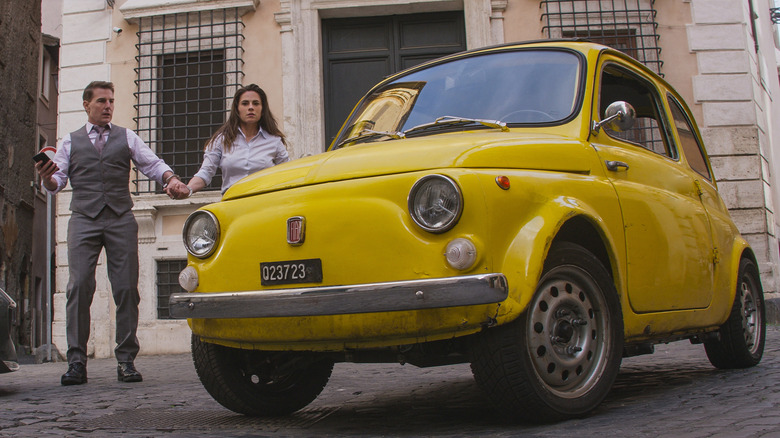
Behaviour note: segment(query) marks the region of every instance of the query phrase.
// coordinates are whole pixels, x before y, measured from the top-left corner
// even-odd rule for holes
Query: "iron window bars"
[[[171,294],[187,292],[179,285],[178,278],[179,274],[187,265],[187,259],[178,259],[174,260],[158,260],[156,273],[157,299],[157,319],[171,319],[169,311],[169,298]]]
[[[546,23],[541,30],[550,38],[583,38],[618,49],[643,63],[660,76],[662,64],[660,57],[661,50],[658,44],[659,36],[657,32],[656,12],[653,6],[654,0],[544,0],[539,4],[544,11],[541,17]],[[635,142],[653,151],[664,154],[668,150],[662,137],[658,135],[658,125],[652,120],[643,118],[630,133],[611,133],[616,137]]]
[[[548,38],[585,38],[623,51],[646,65],[660,76],[663,63],[660,58],[661,49],[658,44],[659,37],[656,19],[657,11],[653,8],[655,0],[603,0],[599,1],[579,0],[542,0],[539,7],[543,9],[541,19],[547,22],[542,29]]]
[[[233,95],[243,80],[243,24],[235,7],[213,11],[202,11],[140,18],[138,31],[135,106],[137,114],[135,118],[137,134],[186,181],[199,170],[205,143],[224,121]],[[134,194],[163,192],[161,185],[148,179],[135,168]],[[220,190],[221,175],[216,175],[207,190]]]

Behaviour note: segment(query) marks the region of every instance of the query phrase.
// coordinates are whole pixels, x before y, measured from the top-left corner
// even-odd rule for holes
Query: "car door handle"
[[[621,161],[607,160],[605,161],[607,169],[611,171],[619,171],[621,167],[626,169],[624,170],[629,170],[629,165],[626,163]]]

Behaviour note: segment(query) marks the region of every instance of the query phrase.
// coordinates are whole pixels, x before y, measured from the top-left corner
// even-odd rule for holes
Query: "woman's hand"
[[[177,179],[172,179],[169,183],[165,190],[168,195],[173,199],[183,199],[188,198],[191,192],[187,185]]]

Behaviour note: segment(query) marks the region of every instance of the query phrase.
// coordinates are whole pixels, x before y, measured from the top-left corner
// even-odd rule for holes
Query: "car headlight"
[[[416,182],[410,192],[408,200],[408,207],[412,218],[416,224],[425,230],[432,233],[443,233],[455,226],[459,220],[463,207],[463,201],[461,192],[455,181],[448,177],[441,175],[436,174],[425,176]]]
[[[183,235],[184,245],[187,251],[194,256],[200,258],[205,258],[211,255],[215,251],[220,235],[220,229],[219,224],[216,218],[211,212],[204,210],[198,210],[191,214],[185,222],[183,229]]]

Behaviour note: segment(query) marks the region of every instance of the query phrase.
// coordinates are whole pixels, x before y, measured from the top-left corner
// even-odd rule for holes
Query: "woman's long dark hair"
[[[208,149],[217,138],[223,136],[223,148],[225,152],[229,152],[239,132],[240,120],[238,109],[239,103],[243,94],[249,91],[255,91],[261,98],[262,109],[259,121],[260,127],[267,133],[280,137],[284,145],[287,146],[286,138],[279,128],[275,119],[269,107],[266,93],[256,84],[251,84],[242,87],[237,90],[234,96],[229,117],[227,121],[213,134],[206,144],[205,149]]]

